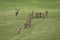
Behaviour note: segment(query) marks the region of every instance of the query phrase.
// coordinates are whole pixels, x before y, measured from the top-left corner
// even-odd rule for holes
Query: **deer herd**
[[[47,9],[44,13],[40,12],[33,12],[33,11],[29,14],[28,15],[26,22],[24,24],[24,29],[30,28],[32,21],[33,18],[46,18],[44,17],[48,16],[48,12]],[[21,28],[19,24],[18,27],[18,35],[21,31]],[[17,11],[15,13],[16,16],[18,16],[19,12],[18,8]]]

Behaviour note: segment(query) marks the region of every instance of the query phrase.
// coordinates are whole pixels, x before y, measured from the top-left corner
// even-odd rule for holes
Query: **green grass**
[[[60,40],[60,0],[0,0],[0,40]],[[41,18],[37,18],[39,19],[33,18],[32,21],[31,28],[28,28],[26,31],[24,28],[24,23],[25,23],[27,19],[27,15],[30,13],[32,12],[30,11],[39,12],[40,11],[45,12],[45,10],[48,10],[49,14],[48,16],[43,19]],[[21,25],[21,27],[22,29],[20,34],[17,34],[17,25]],[[15,14],[16,8],[20,8],[19,14],[16,18]]]

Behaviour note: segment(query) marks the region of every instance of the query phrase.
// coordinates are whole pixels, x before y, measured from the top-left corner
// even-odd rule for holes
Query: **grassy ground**
[[[60,40],[60,1],[58,0],[0,0],[0,40]],[[24,28],[24,23],[27,19],[27,16],[30,12],[31,14],[31,11],[37,12],[35,11],[39,12],[40,11],[45,12],[45,10],[48,10],[49,11],[49,15],[44,19],[40,18],[36,19],[35,17],[32,21],[32,24],[30,29],[29,27],[26,31]],[[18,24],[21,25],[22,30],[21,33],[22,34],[17,34],[17,26]],[[15,14],[16,8],[20,8],[20,11],[18,16],[16,18]]]

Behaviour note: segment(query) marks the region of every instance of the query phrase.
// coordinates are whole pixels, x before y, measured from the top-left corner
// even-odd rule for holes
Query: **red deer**
[[[19,13],[19,9],[17,9],[17,11],[15,13],[16,17]]]
[[[28,20],[28,25],[30,29],[31,24],[31,20]]]
[[[23,25],[25,25],[25,29],[29,27],[30,29],[31,21],[25,21],[27,22]]]
[[[18,26],[18,35],[21,31],[21,29],[19,25]]]
[[[24,28],[26,29],[28,26],[28,22],[27,20],[25,24],[24,22]]]
[[[36,11],[36,18],[38,18],[38,14],[39,15]]]
[[[30,28],[32,17],[32,15],[30,13],[28,16],[28,25]]]
[[[31,20],[32,19],[32,15],[30,13],[28,16],[28,20]]]
[[[28,26],[30,29],[31,23],[31,13],[30,15],[29,13],[28,18],[25,24],[24,23],[25,26],[25,30]]]
[[[48,16],[48,11],[46,9],[46,16]]]

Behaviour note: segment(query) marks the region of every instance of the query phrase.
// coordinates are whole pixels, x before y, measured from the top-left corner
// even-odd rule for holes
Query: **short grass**
[[[60,0],[0,0],[0,40],[60,40]],[[42,11],[40,12],[45,12],[45,10],[48,10],[49,13],[48,16],[43,19],[41,18],[37,18],[39,19],[33,18],[32,21],[31,28],[28,28],[26,31],[24,28],[24,24],[27,19],[27,15],[33,11],[36,12]],[[21,25],[21,27],[22,29],[20,34],[17,34],[17,25]],[[19,14],[20,15],[16,16],[15,15],[16,8],[20,8]]]

